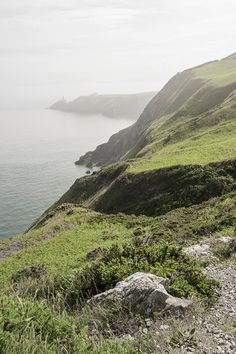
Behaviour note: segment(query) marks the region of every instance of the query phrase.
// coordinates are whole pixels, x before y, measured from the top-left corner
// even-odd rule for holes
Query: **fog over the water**
[[[223,57],[235,51],[236,25],[235,17],[236,7],[236,0],[77,0],[2,0],[0,4],[0,108],[18,108],[46,106],[64,94],[67,98],[73,98],[81,94],[96,92],[102,93],[150,91],[159,89],[173,74],[186,68],[210,60]]]

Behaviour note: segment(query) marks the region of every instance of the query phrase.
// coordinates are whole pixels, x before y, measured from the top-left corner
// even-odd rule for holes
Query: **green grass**
[[[132,172],[137,173],[143,171],[180,164],[184,165],[191,164],[206,164],[212,162],[236,158],[236,114],[235,110],[236,104],[236,91],[234,90],[222,103],[213,108],[208,111],[196,116],[188,115],[184,114],[184,111],[177,115],[173,115],[165,116],[151,125],[135,148],[128,153],[127,158],[133,158],[131,169]]]
[[[133,354],[139,352],[128,341],[111,338],[104,339],[102,336],[89,336],[87,323],[89,319],[84,319],[83,323],[79,323],[78,319],[65,313],[60,314],[56,313],[53,309],[45,304],[30,300],[24,300],[17,298],[5,297],[0,298],[0,354],[54,354],[59,353],[84,354],[89,353],[108,354],[112,353],[125,354]]]
[[[133,159],[130,171],[134,173],[181,164],[185,165],[190,164],[206,164],[212,162],[236,158],[236,91],[233,87],[227,91],[223,87],[231,83],[236,83],[236,55],[229,58],[204,65],[192,70],[196,78],[200,78],[209,81],[203,89],[189,100],[183,106],[179,111],[156,120],[152,124],[144,133],[133,149],[128,152],[125,157],[127,159]],[[213,102],[211,106],[208,102]]]
[[[114,286],[117,281],[136,271],[151,271],[157,274],[172,277],[172,282],[169,291],[178,295],[213,295],[214,286],[203,276],[199,265],[180,255],[178,248],[196,242],[203,238],[221,235],[233,235],[235,231],[236,216],[235,192],[192,207],[178,209],[156,218],[143,216],[113,215],[105,215],[78,207],[72,207],[68,210],[56,212],[54,216],[44,221],[44,225],[18,238],[0,242],[0,252],[4,251],[17,241],[22,248],[19,252],[0,262],[0,282],[1,286],[0,305],[0,353],[50,354],[58,353],[106,353],[117,354],[146,353],[149,345],[145,338],[141,336],[135,343],[117,338],[116,333],[127,333],[127,328],[136,328],[137,323],[128,312],[113,311],[109,314],[96,309],[98,318],[92,313],[86,315],[75,307],[74,311],[66,311],[65,301],[80,298],[79,283],[80,276],[87,278],[92,274],[97,282],[101,278],[103,286],[108,287]],[[46,265],[46,273],[39,278],[21,277],[19,272],[36,264]],[[87,253],[99,247],[107,249],[107,256],[88,260]],[[52,298],[44,297],[40,287],[48,291],[56,290]],[[171,246],[164,259],[163,252],[166,242]],[[91,328],[96,331],[91,338]],[[141,246],[148,240],[149,246]],[[117,251],[111,250],[114,243]],[[12,275],[16,280],[12,284]],[[133,248],[132,243],[138,245]],[[91,268],[95,273],[90,273]],[[83,281],[83,287],[87,284]]]
[[[80,271],[74,280],[71,291],[67,298],[72,308],[80,294],[83,293],[85,298],[98,293],[112,288],[120,281],[137,272],[151,273],[163,277],[171,279],[168,290],[172,295],[180,297],[199,297],[211,302],[214,297],[214,293],[216,282],[207,279],[198,263],[182,252],[181,247],[166,241],[159,241],[157,245],[155,243],[147,245],[141,243],[135,239],[132,241],[121,246],[115,245],[107,251],[104,255],[99,257],[89,266]]]
[[[131,235],[132,229],[127,228],[121,221],[111,220],[104,218],[104,220],[99,220],[99,214],[81,209],[77,208],[73,216],[64,216],[64,214],[59,214],[52,220],[50,220],[47,226],[39,230],[32,231],[20,238],[19,239],[26,247],[16,254],[0,262],[0,277],[1,291],[9,282],[11,275],[20,270],[24,267],[28,267],[35,264],[42,264],[46,265],[50,274],[69,275],[86,263],[86,254],[90,251],[100,246],[107,247],[116,242],[118,243],[123,241]],[[59,225],[63,220],[65,230],[58,232],[55,237],[43,240],[44,235],[55,228],[55,225]],[[32,245],[26,240],[31,240],[35,238],[39,241]],[[4,242],[3,246],[9,245],[14,239],[11,241]]]
[[[203,129],[190,137],[183,140],[162,146],[155,143],[147,146],[145,155],[131,162],[131,166],[130,171],[134,173],[175,165],[202,164],[236,158],[236,121],[231,121],[222,123],[207,130]]]
[[[192,70],[195,76],[195,77],[200,78],[204,80],[210,80],[211,83],[216,86],[225,86],[232,83],[236,81],[236,56],[233,56],[216,62],[213,62],[197,68]]]
[[[144,238],[149,235],[154,243],[163,240],[173,241],[183,245],[195,242],[200,238],[219,232],[226,234],[232,233],[235,220],[233,216],[236,212],[235,205],[235,192],[220,198],[215,198],[214,203],[207,202],[187,208],[176,209],[162,216],[154,218],[150,217],[118,214],[119,215],[105,215],[74,206],[72,215],[68,215],[64,212],[56,213],[54,217],[48,220],[44,226],[18,238],[0,242],[0,251],[16,241],[22,244],[22,250],[0,262],[0,273],[1,293],[5,291],[11,284],[11,277],[16,273],[27,267],[43,263],[47,268],[46,277],[57,276],[70,277],[89,262],[86,256],[91,251],[99,247],[108,248],[115,243],[120,245],[131,240],[137,234]],[[51,238],[45,240],[44,237],[55,230],[60,224],[62,230],[57,231]]]
[[[67,211],[57,213],[46,221],[45,225],[22,236],[1,242],[0,247],[2,254],[16,243],[22,247],[16,254],[6,257],[0,264],[0,282],[1,286],[0,303],[0,354],[8,353],[15,354],[23,353],[27,354],[38,353],[42,354],[67,353],[116,353],[125,354],[138,352],[129,342],[114,337],[104,338],[98,334],[94,337],[89,336],[87,323],[91,319],[78,320],[78,313],[68,314],[63,307],[58,308],[55,303],[47,303],[44,298],[41,303],[28,296],[29,298],[19,297],[19,289],[13,294],[11,288],[13,289],[12,276],[34,265],[43,264],[46,268],[46,273],[42,280],[45,287],[48,280],[53,281],[59,277],[60,281],[69,280],[77,272],[88,263],[87,253],[98,247],[108,247],[115,243],[119,244],[131,238],[133,230],[141,223],[147,226],[148,224],[145,217],[137,219],[124,216],[106,216],[82,208],[74,207],[73,212],[67,215]],[[18,281],[30,281],[30,277],[26,278],[17,277]]]

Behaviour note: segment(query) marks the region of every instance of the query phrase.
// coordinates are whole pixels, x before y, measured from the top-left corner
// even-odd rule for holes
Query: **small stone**
[[[128,340],[133,341],[134,340],[134,336],[133,338],[130,334],[126,334],[121,337],[121,338],[125,340]]]
[[[148,319],[145,319],[145,322],[147,327],[151,327],[153,322],[152,321],[150,318],[146,318]]]
[[[148,329],[147,328],[143,328],[142,331],[145,335],[146,334],[148,333]]]
[[[167,330],[171,327],[169,325],[163,324],[165,325],[161,325],[160,328],[162,330]]]

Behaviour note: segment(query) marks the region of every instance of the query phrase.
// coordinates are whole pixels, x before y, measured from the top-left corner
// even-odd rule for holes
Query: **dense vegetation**
[[[111,213],[124,212],[127,214],[143,214],[151,216],[160,215],[177,208],[201,203],[205,200],[225,194],[235,189],[236,169],[236,160],[220,162],[203,166],[199,165],[176,166],[144,172],[134,173],[128,167],[127,163],[111,166],[100,171],[91,176],[78,179],[66,194],[59,200],[58,204],[69,202],[80,203],[101,212]]]

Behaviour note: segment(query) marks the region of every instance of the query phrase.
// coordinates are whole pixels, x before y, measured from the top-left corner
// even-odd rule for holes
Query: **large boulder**
[[[97,295],[88,301],[89,304],[94,305],[109,306],[113,303],[119,301],[126,305],[130,306],[135,312],[145,316],[151,316],[153,313],[167,311],[172,313],[181,311],[189,307],[192,303],[191,301],[175,297],[171,295],[166,291],[165,286],[169,283],[168,279],[145,273],[137,272],[117,284],[114,288]]]

